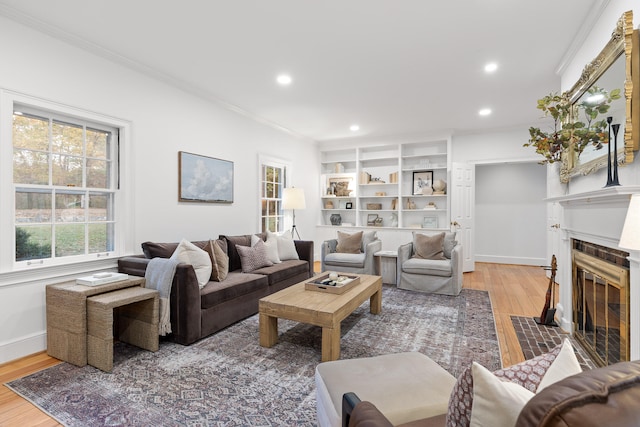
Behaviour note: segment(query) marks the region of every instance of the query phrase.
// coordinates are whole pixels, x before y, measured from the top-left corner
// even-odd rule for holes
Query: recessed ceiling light
[[[490,73],[492,73],[496,71],[498,67],[497,63],[493,62],[489,63],[487,63],[484,68],[485,72]]]
[[[487,116],[491,114],[492,112],[492,110],[488,108],[484,108],[480,110],[479,110],[478,114],[481,116]]]
[[[355,132],[359,130],[360,128],[360,126],[356,124],[352,124],[354,125],[351,125],[349,129],[353,132]]]
[[[282,74],[284,75],[279,75],[277,78],[277,82],[281,85],[288,85],[292,82],[292,78],[288,75]]]

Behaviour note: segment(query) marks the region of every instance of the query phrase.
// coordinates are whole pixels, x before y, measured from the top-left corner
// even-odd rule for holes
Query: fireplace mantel
[[[551,197],[544,200],[548,202],[557,202],[566,207],[575,206],[580,206],[592,204],[606,203],[608,204],[617,201],[628,201],[630,196],[635,193],[640,193],[640,186],[615,186],[597,190],[573,194]]]

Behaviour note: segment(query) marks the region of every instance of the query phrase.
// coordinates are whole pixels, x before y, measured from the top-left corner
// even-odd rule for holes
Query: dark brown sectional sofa
[[[171,290],[170,305],[172,340],[183,345],[188,345],[258,312],[258,300],[263,297],[309,278],[313,275],[314,250],[312,241],[294,241],[299,260],[287,260],[269,267],[264,267],[249,273],[243,273],[236,245],[250,246],[252,235],[229,236],[221,235],[219,238],[226,247],[226,251],[229,257],[229,273],[223,282],[210,281],[200,290],[193,266],[182,263],[177,266]],[[148,263],[153,257],[170,258],[179,243],[164,243],[144,242],[142,246],[144,255],[124,257],[118,261],[118,272],[144,277]],[[209,240],[191,242],[202,249],[208,244]],[[264,240],[266,236],[258,234]]]

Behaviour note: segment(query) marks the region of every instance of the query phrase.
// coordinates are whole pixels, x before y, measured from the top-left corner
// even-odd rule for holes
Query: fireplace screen
[[[592,357],[596,363],[602,366],[629,360],[629,317],[628,308],[629,304],[628,293],[629,270],[596,257],[573,250],[574,320],[575,335]]]

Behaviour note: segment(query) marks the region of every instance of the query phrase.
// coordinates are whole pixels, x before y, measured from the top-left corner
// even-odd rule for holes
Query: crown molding
[[[255,114],[239,106],[224,100],[209,91],[168,74],[159,71],[130,58],[119,54],[100,45],[88,41],[59,27],[34,18],[12,7],[0,3],[0,15],[25,26],[105,59],[111,62],[121,65],[173,87],[217,105],[251,120],[279,131],[298,139],[314,142],[312,138],[298,133],[286,127]]]
[[[564,73],[568,65],[574,58],[578,51],[582,46],[593,27],[600,18],[606,8],[609,4],[611,0],[597,0],[595,5],[591,8],[580,29],[574,38],[569,47],[563,56],[555,71],[556,74],[560,76]]]

